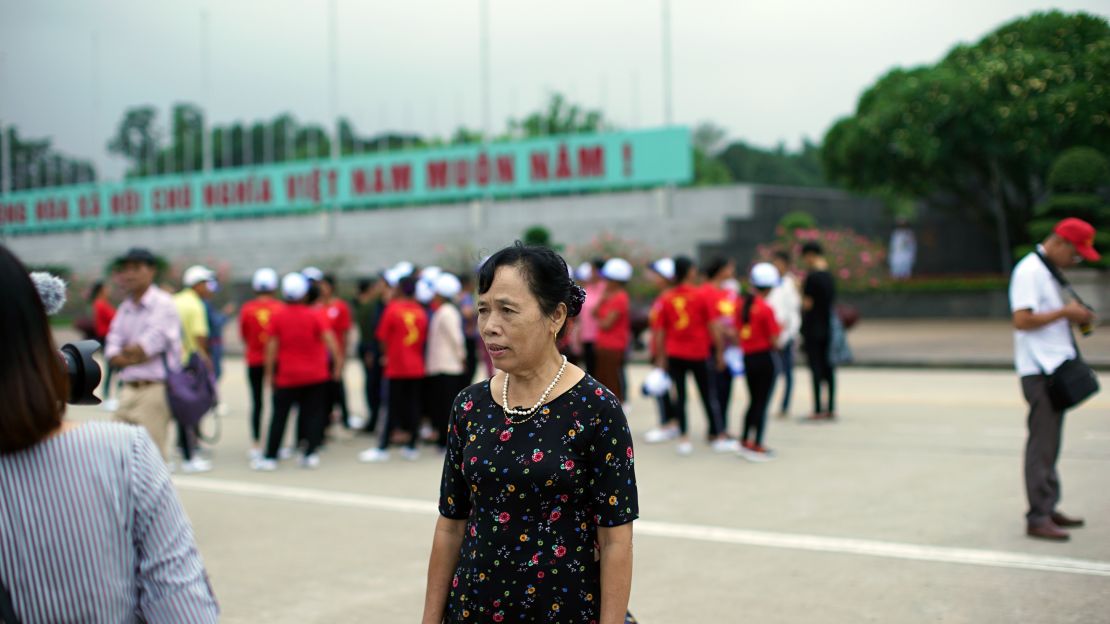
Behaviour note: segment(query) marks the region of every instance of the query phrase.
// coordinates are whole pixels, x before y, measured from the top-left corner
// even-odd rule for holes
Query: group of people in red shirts
[[[251,282],[257,296],[242,307],[238,323],[245,346],[252,401],[251,425],[252,445],[250,460],[254,469],[268,472],[277,469],[279,460],[294,454],[282,448],[289,412],[297,407],[296,441],[302,467],[317,468],[326,430],[334,422],[349,430],[357,427],[348,409],[342,375],[352,323],[351,306],[335,295],[335,278],[310,267],[281,277],[270,268],[258,269]],[[388,406],[378,444],[360,453],[360,461],[377,462],[389,460],[389,447],[396,434],[405,437],[403,458],[417,459],[421,418],[428,417],[433,424],[431,437],[442,442],[446,437],[446,416],[452,397],[465,386],[466,346],[462,317],[457,304],[462,282],[454,275],[437,270],[417,273],[412,264],[402,263],[383,273],[380,301],[367,302],[368,308],[381,303],[381,310],[373,311],[372,336],[360,336],[362,341],[374,340],[374,348],[359,349],[369,379],[376,371],[384,377]],[[263,387],[268,381],[274,386],[270,430],[262,446]],[[359,429],[375,434],[376,418]]]

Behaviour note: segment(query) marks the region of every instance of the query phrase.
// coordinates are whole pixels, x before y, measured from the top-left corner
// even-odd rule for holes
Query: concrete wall
[[[77,275],[98,275],[107,263],[131,246],[145,246],[175,262],[227,263],[234,279],[246,279],[257,266],[272,266],[280,271],[294,270],[310,264],[337,270],[340,275],[351,276],[377,271],[402,259],[425,265],[448,258],[465,258],[470,262],[517,239],[531,226],[543,225],[560,244],[585,244],[603,231],[634,240],[664,254],[695,253],[700,242],[720,239],[727,219],[750,220],[753,216],[753,186],[738,186],[675,190],[669,208],[665,189],[536,199],[465,203],[206,222],[162,226],[9,237],[5,243],[28,264],[68,266]]]

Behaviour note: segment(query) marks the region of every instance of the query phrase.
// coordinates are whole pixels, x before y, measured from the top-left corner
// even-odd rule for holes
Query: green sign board
[[[521,141],[349,156],[336,160],[316,160],[161,176],[114,183],[75,185],[0,195],[0,228],[6,235],[84,228],[111,227],[302,212],[333,206],[346,210],[393,204],[423,204],[480,198],[623,189],[690,182],[692,175],[690,134],[687,128],[670,128],[555,137]]]

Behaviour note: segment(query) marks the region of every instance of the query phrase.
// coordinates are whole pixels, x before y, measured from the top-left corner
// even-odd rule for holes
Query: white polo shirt
[[[1015,366],[1019,376],[1050,374],[1065,361],[1074,358],[1076,354],[1068,320],[1062,318],[1033,330],[1014,330]],[[1063,308],[1065,304],[1058,284],[1040,258],[1031,252],[1014,267],[1009,288],[1009,296],[1011,312],[1027,308],[1034,313],[1050,312]],[[1038,246],[1039,251],[1044,254],[1044,247]]]

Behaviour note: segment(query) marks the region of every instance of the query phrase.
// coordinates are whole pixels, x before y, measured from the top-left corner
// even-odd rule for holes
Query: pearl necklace
[[[508,402],[508,389],[510,376],[506,371],[502,392],[502,404],[503,410],[506,416],[506,421],[510,424],[521,424],[528,421],[539,409],[546,401],[548,397],[560,380],[566,368],[568,361],[565,355],[562,358],[562,363],[557,373],[552,381],[534,405],[528,409],[521,408],[521,409],[510,408]],[[527,417],[519,421],[513,421],[511,417],[514,415]]]

